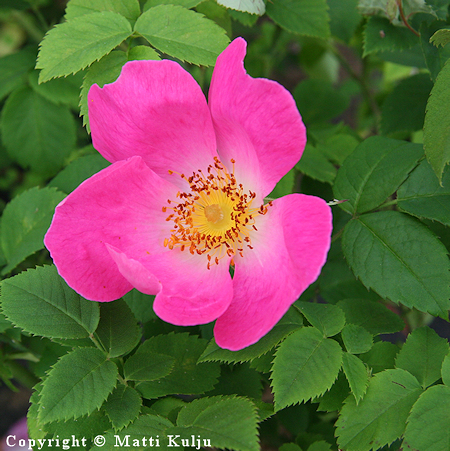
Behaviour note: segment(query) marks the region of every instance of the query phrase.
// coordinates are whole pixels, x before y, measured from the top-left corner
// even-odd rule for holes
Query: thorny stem
[[[397,0],[397,4],[399,9],[400,15],[401,18],[406,27],[411,31],[417,36],[420,36],[420,33],[419,33],[411,27],[411,26],[408,22],[406,17],[405,16],[402,3],[402,0]]]

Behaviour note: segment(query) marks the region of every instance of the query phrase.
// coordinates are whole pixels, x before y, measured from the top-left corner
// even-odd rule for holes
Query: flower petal
[[[92,86],[88,94],[89,117],[94,147],[109,161],[114,162],[136,155],[141,156],[151,169],[164,178],[169,178],[168,170],[189,174],[212,162],[212,158],[217,155],[215,137],[209,110],[204,96],[199,86],[188,72],[174,61],[132,61],[125,64],[117,81],[100,88],[96,85]]]
[[[253,252],[246,251],[243,258],[235,259],[236,269],[233,280],[234,286],[234,296],[230,307],[216,322],[214,333],[217,344],[225,349],[238,350],[254,343],[271,330],[292,304],[309,285],[316,280],[325,261],[329,249],[332,226],[331,208],[321,199],[316,197],[298,194],[293,194],[276,200],[262,220],[258,222],[258,231],[252,237]]]
[[[261,195],[265,196],[271,192],[275,185],[300,159],[306,143],[306,130],[291,94],[277,82],[265,79],[254,79],[247,74],[242,63],[246,52],[246,42],[241,38],[236,38],[219,56],[215,67],[209,93],[209,104],[216,132],[218,151],[225,165],[233,158],[237,161],[236,168],[238,180],[246,177],[244,172],[250,167],[254,168],[255,156],[251,155],[249,141],[253,146],[259,166],[259,181],[263,188]],[[242,166],[242,175],[238,172],[240,162]]]
[[[133,288],[132,284],[120,273],[106,245],[110,245],[125,250],[136,259],[151,252],[169,251],[163,247],[164,238],[170,235],[170,226],[165,220],[167,213],[162,213],[162,206],[166,204],[168,198],[175,198],[177,188],[169,182],[163,180],[150,169],[139,156],[113,164],[84,182],[63,201],[57,206],[53,220],[44,241],[51,254],[60,274],[73,289],[88,299],[99,301],[109,301],[119,298]]]

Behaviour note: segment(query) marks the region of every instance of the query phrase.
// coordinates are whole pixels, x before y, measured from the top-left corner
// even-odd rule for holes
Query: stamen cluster
[[[182,251],[187,250],[192,254],[206,255],[208,269],[214,264],[218,264],[220,259],[226,256],[232,257],[238,254],[243,256],[244,246],[252,250],[250,234],[257,230],[255,218],[259,215],[266,215],[269,206],[263,204],[258,208],[252,208],[251,204],[257,196],[253,191],[244,192],[243,184],[238,184],[234,175],[234,168],[235,161],[231,160],[233,170],[231,174],[216,156],[213,164],[209,165],[205,175],[200,169],[189,177],[180,174],[181,178],[189,184],[190,192],[177,192],[177,200],[168,200],[168,206],[162,206],[162,212],[171,211],[165,221],[173,221],[170,238],[164,239],[164,246],[170,249],[178,248]]]

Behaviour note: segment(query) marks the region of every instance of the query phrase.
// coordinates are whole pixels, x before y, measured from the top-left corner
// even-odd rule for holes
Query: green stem
[[[395,200],[388,201],[383,204],[379,207],[377,208],[379,209],[388,207],[393,205],[397,205],[398,201],[398,199],[393,199]]]
[[[89,337],[91,340],[95,345],[98,349],[105,353],[107,353],[107,351],[102,344],[98,338],[98,337],[95,336],[93,332],[92,334],[89,335]]]

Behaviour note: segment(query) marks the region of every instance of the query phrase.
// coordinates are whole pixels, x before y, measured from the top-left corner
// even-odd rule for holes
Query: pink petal
[[[149,294],[155,294],[152,290],[153,277],[161,282],[162,289],[158,292],[153,305],[156,314],[162,319],[175,325],[188,326],[208,323],[218,318],[228,307],[231,301],[233,292],[232,281],[229,272],[229,261],[221,261],[219,265],[213,265],[208,271],[206,256],[192,255],[187,251],[181,252],[178,248],[165,253],[149,255],[137,261],[127,257],[124,253],[120,253],[115,249],[110,249],[121,272],[137,289]]]
[[[253,252],[246,248],[243,258],[235,259],[236,269],[233,280],[234,288],[234,297],[229,308],[216,322],[214,333],[217,344],[225,349],[238,350],[254,343],[271,330],[292,304],[309,285],[316,280],[325,261],[329,249],[332,226],[331,208],[320,198],[298,194],[294,194],[278,199],[258,224],[258,231],[252,237]]]
[[[89,117],[94,147],[109,161],[114,162],[136,155],[141,156],[151,169],[164,178],[169,178],[168,170],[189,174],[212,162],[212,158],[217,155],[215,137],[211,119],[206,100],[200,88],[191,75],[178,64],[172,61],[132,61],[125,64],[117,81],[101,88],[94,84],[88,94]],[[181,179],[176,179],[173,183],[181,184]]]
[[[110,255],[107,244],[127,251],[137,259],[157,248],[159,252],[166,250],[163,246],[164,238],[169,236],[170,225],[165,221],[167,214],[161,211],[168,198],[175,198],[177,187],[159,178],[138,156],[133,158],[115,163],[84,182],[62,202],[57,206],[51,226],[46,235],[44,241],[60,274],[72,288],[87,299],[99,301],[109,301],[119,298],[134,287],[121,273]]]
[[[257,160],[256,175],[259,179],[255,186],[262,186],[262,195],[265,196],[271,192],[277,182],[299,161],[306,143],[306,131],[292,96],[286,89],[276,82],[265,79],[254,79],[247,74],[242,63],[246,52],[246,42],[241,38],[236,38],[219,56],[215,67],[209,93],[209,104],[216,132],[218,150],[223,164],[229,164],[230,159],[236,160],[236,172],[238,180],[248,178],[248,167],[254,168]]]

